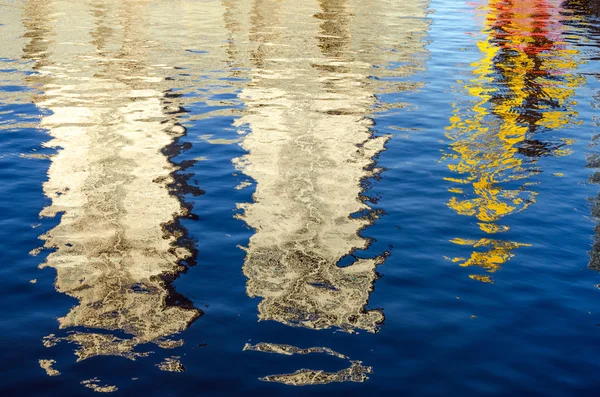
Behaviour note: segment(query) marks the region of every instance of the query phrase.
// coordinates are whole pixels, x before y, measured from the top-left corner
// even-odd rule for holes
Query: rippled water
[[[600,201],[600,3],[594,0],[495,0],[468,2],[444,0],[324,0],[306,1],[254,0],[83,0],[0,0],[0,246],[2,253],[0,315],[2,358],[0,389],[3,395],[79,396],[102,392],[126,395],[256,395],[595,396],[600,385]]]

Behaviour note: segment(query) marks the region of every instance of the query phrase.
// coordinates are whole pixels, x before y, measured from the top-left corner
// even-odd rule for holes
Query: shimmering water
[[[467,2],[446,0],[316,0],[312,1],[242,0],[0,0],[0,248],[2,253],[0,315],[2,354],[0,388],[1,395],[78,396],[108,391],[116,395],[232,395],[595,396],[600,385],[600,185],[600,3],[594,0],[495,0]]]

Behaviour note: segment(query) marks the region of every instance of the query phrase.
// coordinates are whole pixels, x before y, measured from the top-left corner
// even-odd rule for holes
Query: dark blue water
[[[0,317],[2,357],[1,395],[80,396],[106,391],[119,395],[250,395],[595,396],[599,386],[600,346],[600,135],[600,4],[592,0],[399,1],[387,0],[253,1],[27,0],[0,2],[0,247],[2,251]]]

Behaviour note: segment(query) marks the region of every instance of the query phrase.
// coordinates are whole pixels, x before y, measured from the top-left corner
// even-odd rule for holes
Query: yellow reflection
[[[424,37],[429,24],[426,18],[426,5],[422,2],[404,2],[329,0],[298,2],[255,0],[246,8],[241,4],[228,2],[232,41],[231,49],[237,62],[250,69],[251,82],[240,93],[247,109],[237,123],[250,131],[243,139],[242,145],[248,154],[235,160],[236,166],[255,182],[254,202],[239,204],[243,211],[241,218],[256,231],[248,244],[243,270],[247,278],[247,295],[261,298],[258,308],[260,320],[273,320],[289,326],[319,330],[332,328],[351,333],[362,331],[376,332],[384,317],[382,311],[365,309],[377,275],[374,268],[385,260],[385,255],[363,259],[352,258],[345,267],[338,266],[340,260],[354,251],[366,248],[369,241],[358,233],[371,224],[375,216],[351,217],[357,213],[369,214],[372,210],[361,198],[363,180],[377,174],[373,158],[384,149],[387,137],[373,137],[369,117],[376,104],[375,93],[412,89],[415,85],[399,83],[385,77],[410,75],[423,66],[419,60],[424,52]],[[267,376],[263,380],[294,384],[313,384],[344,381],[364,381],[368,367],[353,364],[350,368],[334,373],[306,370],[292,374]]]
[[[482,8],[485,18],[482,34],[486,37],[477,43],[482,58],[472,65],[475,77],[464,85],[465,92],[476,99],[471,103],[456,103],[446,135],[452,142],[450,146],[452,150],[446,157],[449,162],[448,168],[456,175],[445,180],[457,184],[448,190],[454,194],[447,205],[459,214],[476,218],[481,231],[488,235],[506,232],[510,227],[498,223],[506,216],[522,211],[535,202],[537,193],[529,189],[530,185],[521,181],[530,177],[537,171],[530,166],[540,157],[545,155],[562,156],[570,154],[569,146],[572,142],[565,140],[553,145],[536,139],[535,134],[563,127],[575,121],[577,114],[573,109],[575,102],[571,99],[575,89],[583,80],[573,72],[577,65],[577,51],[567,46],[561,35],[560,1],[544,0],[510,1],[491,0]],[[453,239],[454,244],[471,246],[475,249],[468,259],[458,261],[463,266],[478,266],[490,272],[496,271],[513,256],[515,249],[529,244],[485,238],[477,240]],[[491,277],[473,275],[472,278],[487,282],[491,281]]]

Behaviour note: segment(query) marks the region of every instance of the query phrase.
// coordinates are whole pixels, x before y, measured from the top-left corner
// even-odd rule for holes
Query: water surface
[[[127,395],[237,394],[474,396],[527,395],[537,396],[596,395],[600,336],[599,137],[600,81],[596,63],[599,58],[600,6],[592,0],[395,1],[323,0],[296,2],[270,0],[124,1],[6,0],[0,2],[0,189],[2,268],[2,347],[4,354],[0,387],[4,394],[79,396],[99,392]]]

